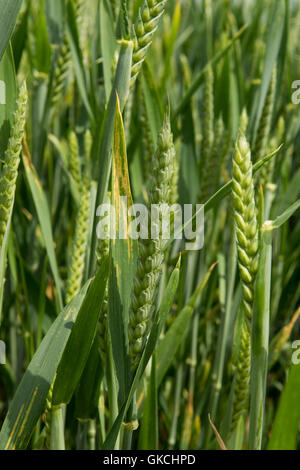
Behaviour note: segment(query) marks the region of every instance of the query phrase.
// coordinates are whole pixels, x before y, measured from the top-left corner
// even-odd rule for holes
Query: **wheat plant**
[[[174,0],[0,0],[0,450],[70,450],[109,451],[113,457],[118,450],[175,451],[300,449],[300,319],[300,219],[299,46],[300,2],[277,0]]]

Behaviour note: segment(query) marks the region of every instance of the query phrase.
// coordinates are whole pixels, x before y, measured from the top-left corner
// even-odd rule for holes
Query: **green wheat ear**
[[[242,307],[244,311],[244,315],[238,359],[238,363],[236,366],[236,378],[233,403],[232,424],[231,429],[232,433],[237,424],[240,417],[247,409],[249,394],[250,366],[250,353],[251,325],[253,306],[254,287],[255,279],[258,267],[258,229],[255,202],[255,197],[252,170],[251,154],[250,147],[244,135],[240,135],[237,140],[233,162],[233,191],[234,213],[236,240],[238,255],[238,263],[242,286]]]
[[[78,27],[79,26],[81,25],[82,17],[84,6],[84,0],[73,0],[74,10],[77,23]]]
[[[107,327],[108,305],[108,299],[109,283],[107,283],[104,297],[102,307],[100,312],[98,326],[99,342],[99,346],[100,354],[103,366],[104,368],[106,363],[107,345]],[[110,241],[108,235],[107,238],[98,240],[96,251],[97,265],[97,269],[99,269],[104,260],[109,256],[110,246]],[[111,196],[109,192],[107,196],[107,201],[111,202]],[[109,225],[106,226],[107,233],[109,233]]]
[[[103,301],[99,317],[98,327],[99,341],[99,346],[100,354],[103,366],[104,368],[106,363],[107,345],[107,328],[108,306],[108,284],[107,284]],[[96,255],[97,257],[97,263],[99,268],[103,261],[109,254],[109,238],[104,240],[98,240],[97,251]]]
[[[80,204],[78,212],[76,215],[75,231],[72,246],[72,250],[66,289],[66,303],[68,304],[72,299],[80,291],[85,267],[85,258],[88,239],[88,233],[90,214],[90,199],[91,179],[89,163],[89,157],[91,149],[91,137],[88,130],[85,135],[85,166],[83,174],[82,181],[76,181],[78,187],[80,198]],[[80,162],[78,154],[78,147],[76,135],[72,132],[73,142],[77,151],[78,158],[75,159],[78,164],[76,170],[81,176]]]
[[[4,156],[4,162],[1,173],[0,180],[0,250],[2,245],[9,219],[13,206],[15,194],[18,171],[20,160],[20,155],[22,148],[22,144],[24,133],[28,95],[26,85],[24,81],[20,89],[12,124],[11,134],[8,142],[8,146]]]
[[[81,168],[81,161],[79,151],[79,146],[78,142],[77,137],[74,131],[71,131],[68,138],[69,142],[69,169],[77,190],[80,194],[81,186],[82,173]]]
[[[143,6],[138,16],[134,29],[134,45],[132,61],[131,78],[130,86],[133,87],[146,56],[148,49],[152,42],[153,36],[158,26],[159,20],[164,12],[167,0],[144,0]]]
[[[80,196],[80,207],[77,216],[74,238],[73,242],[71,260],[69,270],[69,274],[67,282],[66,295],[66,303],[69,303],[74,296],[77,295],[80,290],[83,277],[85,262],[85,258],[88,236],[90,205],[90,176],[85,172],[83,179],[83,187]]]
[[[62,44],[60,45],[57,60],[55,65],[53,77],[52,92],[51,101],[52,105],[57,103],[61,97],[65,82],[68,72],[71,58],[71,54],[69,45],[66,33],[63,38]]]
[[[140,252],[136,276],[134,282],[133,293],[130,311],[129,324],[129,348],[132,366],[136,368],[143,350],[151,319],[154,307],[154,302],[157,285],[159,280],[164,259],[164,255],[163,251],[164,243],[160,235],[157,239],[140,240]],[[158,137],[158,146],[156,151],[152,160],[152,169],[151,188],[149,196],[149,205],[156,204],[169,204],[172,196],[170,191],[174,173],[176,155],[173,140],[170,124],[169,117],[166,117],[163,128]]]
[[[247,108],[243,108],[240,118],[239,127],[239,131],[241,135],[246,135],[248,127],[249,121],[248,115],[246,109]]]

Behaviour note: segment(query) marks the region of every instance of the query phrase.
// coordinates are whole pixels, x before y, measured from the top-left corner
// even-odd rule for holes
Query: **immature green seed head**
[[[251,154],[250,147],[246,139],[244,134],[240,133],[236,143],[233,161],[233,200],[236,241],[238,256],[238,264],[242,287],[242,304],[245,314],[242,325],[240,345],[236,370],[235,386],[234,393],[231,432],[234,430],[241,415],[247,408],[249,390],[250,364],[251,323],[253,312],[254,286],[258,265],[258,227],[256,213],[254,188],[252,170]]]
[[[132,367],[136,368],[145,344],[146,337],[150,327],[150,323],[154,306],[154,301],[157,285],[159,280],[164,259],[163,246],[163,241],[159,231],[159,238],[140,241],[140,252],[134,285],[129,318],[129,348],[131,359]],[[163,127],[158,137],[157,149],[152,160],[152,168],[151,189],[149,197],[150,204],[170,204],[172,200],[172,196],[171,185],[174,180],[174,176],[176,155],[173,142],[173,136],[171,130],[169,114],[167,114]]]
[[[144,0],[142,8],[138,15],[133,31],[133,37],[134,45],[132,61],[131,78],[130,86],[132,87],[134,84],[144,61],[148,50],[152,42],[153,36],[158,26],[159,20],[164,12],[165,6],[167,0]]]
[[[244,107],[241,114],[239,127],[240,129],[240,134],[245,135],[246,135],[247,130],[248,126],[248,115],[245,107]]]
[[[22,144],[24,133],[28,95],[27,92],[26,82],[24,81],[21,85],[16,105],[16,110],[14,114],[12,127],[7,149],[4,156],[4,162],[0,177],[0,250],[3,241],[13,204],[15,194],[17,175],[18,177],[18,169],[20,161],[20,155],[22,148]]]
[[[173,142],[173,135],[171,130],[170,119],[167,114],[164,121],[163,127],[158,136],[157,149],[153,157],[152,164],[151,191],[150,189],[149,202],[152,204],[162,204],[171,202],[171,183],[175,167],[176,154]]]
[[[91,132],[88,128],[85,132],[84,137],[85,156],[86,160],[89,160],[91,156],[91,152],[92,148],[93,140]]]
[[[61,97],[68,72],[71,58],[71,54],[69,45],[66,33],[63,38],[63,41],[59,49],[57,60],[55,66],[53,77],[52,88],[52,95],[51,97],[52,105],[54,105],[58,102]]]
[[[78,142],[77,137],[74,131],[72,130],[69,135],[69,168],[70,172],[75,184],[77,191],[80,192],[81,186],[82,173],[81,166],[81,160],[79,152],[79,146]]]

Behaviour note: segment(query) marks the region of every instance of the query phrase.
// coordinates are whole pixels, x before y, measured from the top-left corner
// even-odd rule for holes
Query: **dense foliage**
[[[0,449],[300,449],[300,327],[300,222],[299,218],[300,164],[300,98],[296,81],[300,79],[300,6],[288,0],[0,0],[0,312],[0,339],[6,346],[6,362],[0,366]],[[159,227],[157,239],[98,239],[99,205],[110,202],[120,216],[122,206],[120,196],[126,197],[129,208],[133,204],[194,204],[205,204],[205,241],[201,250],[188,250],[184,239],[164,240]],[[116,225],[117,236],[123,227]]]

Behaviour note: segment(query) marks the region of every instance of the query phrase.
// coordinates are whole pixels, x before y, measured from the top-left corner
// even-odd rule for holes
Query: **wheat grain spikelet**
[[[2,244],[13,205],[15,194],[18,171],[20,160],[20,155],[22,148],[22,144],[24,133],[26,114],[28,95],[25,80],[20,89],[16,105],[16,110],[14,114],[11,132],[7,149],[4,156],[4,162],[0,178],[0,249]]]
[[[146,56],[148,49],[152,42],[153,36],[157,29],[160,17],[163,15],[167,0],[144,0],[144,3],[140,12],[139,13],[134,29],[134,46],[132,60],[131,77],[130,86],[133,87]]]
[[[242,306],[244,314],[241,335],[240,345],[236,367],[235,386],[234,393],[231,432],[233,432],[242,413],[246,411],[249,394],[250,367],[251,327],[255,279],[258,267],[258,231],[255,202],[255,197],[252,170],[251,154],[250,147],[244,135],[240,134],[237,140],[233,162],[233,191],[234,213],[236,240],[238,255],[238,263],[242,286]]]
[[[132,367],[136,367],[143,349],[153,311],[153,305],[157,284],[160,277],[164,257],[163,250],[164,242],[160,237],[157,239],[140,240],[140,251],[137,268],[136,276],[134,282],[133,293],[130,311],[129,326],[129,345]],[[174,161],[176,157],[170,125],[168,116],[164,123],[163,128],[158,137],[158,148],[154,155],[152,163],[152,170],[151,189],[149,197],[149,204],[159,204],[170,203],[171,193],[170,189],[174,171]]]

